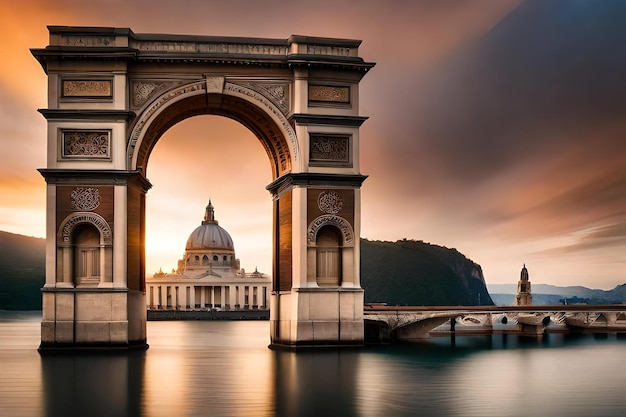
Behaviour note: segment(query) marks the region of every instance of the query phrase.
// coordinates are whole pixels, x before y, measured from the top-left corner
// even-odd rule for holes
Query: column
[[[205,296],[206,288],[205,286],[201,286],[200,289],[200,307],[203,308],[205,307]]]
[[[229,299],[230,309],[234,309],[235,307],[236,302],[235,299],[235,295],[234,286],[229,286]]]
[[[45,287],[52,287],[56,286],[58,281],[62,280],[62,277],[57,277],[57,273],[56,260],[58,248],[57,247],[57,240],[55,237],[57,233],[56,226],[56,185],[47,184],[46,209],[46,254],[45,277]]]
[[[72,278],[73,264],[72,249],[69,245],[65,247],[64,246],[62,251],[63,257],[62,286],[57,284],[57,286],[69,287],[73,287],[75,285],[72,281],[73,277]]]
[[[118,288],[127,288],[127,232],[127,186],[114,186],[114,218],[115,220],[113,228],[113,287]]]
[[[195,286],[191,285],[193,286],[190,286],[190,307],[192,310],[195,309]]]

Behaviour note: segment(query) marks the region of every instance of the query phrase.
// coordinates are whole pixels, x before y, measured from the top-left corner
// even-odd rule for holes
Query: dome
[[[186,243],[186,250],[193,250],[216,249],[234,251],[234,245],[231,237],[227,231],[218,225],[217,221],[214,217],[214,209],[210,200],[206,209],[204,219],[199,227],[196,228],[190,235]]]

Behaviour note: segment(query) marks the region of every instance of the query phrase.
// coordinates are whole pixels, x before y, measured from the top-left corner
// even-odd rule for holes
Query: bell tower
[[[516,306],[532,305],[532,301],[531,284],[529,280],[529,273],[524,263],[524,265],[520,274],[520,279],[518,283],[516,295]]]

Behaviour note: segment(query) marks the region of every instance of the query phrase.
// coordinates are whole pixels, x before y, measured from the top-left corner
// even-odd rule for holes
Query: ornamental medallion
[[[319,194],[318,200],[318,206],[321,211],[327,214],[335,214],[339,213],[343,206],[343,198],[337,193],[333,191],[324,191]]]

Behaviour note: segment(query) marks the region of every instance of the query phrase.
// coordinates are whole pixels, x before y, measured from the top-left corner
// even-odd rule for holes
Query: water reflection
[[[147,352],[144,399],[146,416],[193,416],[197,415],[259,417],[274,415],[273,388],[272,351],[268,348],[269,322],[183,321],[179,322],[150,322],[148,329],[150,333],[150,348]]]
[[[339,416],[350,417],[359,415],[355,401],[357,389],[356,379],[359,366],[359,353],[354,351],[308,351],[298,352],[274,351],[274,380],[276,416]]]
[[[142,416],[141,401],[143,387],[145,360],[145,351],[104,354],[66,354],[42,355],[41,364],[45,403],[45,415],[49,417],[66,416],[120,416]]]
[[[435,338],[423,344],[370,347],[362,350],[289,352],[268,350],[268,322],[150,322],[148,326],[150,349],[145,352],[106,354],[40,356],[36,350],[39,340],[39,316],[29,320],[7,321],[0,316],[0,416],[169,416],[345,416],[349,417],[460,416],[468,417],[541,416],[586,417],[590,415],[623,416],[626,402],[622,387],[626,385],[626,339],[612,335],[550,335],[543,339],[525,339],[514,336],[475,337]]]

